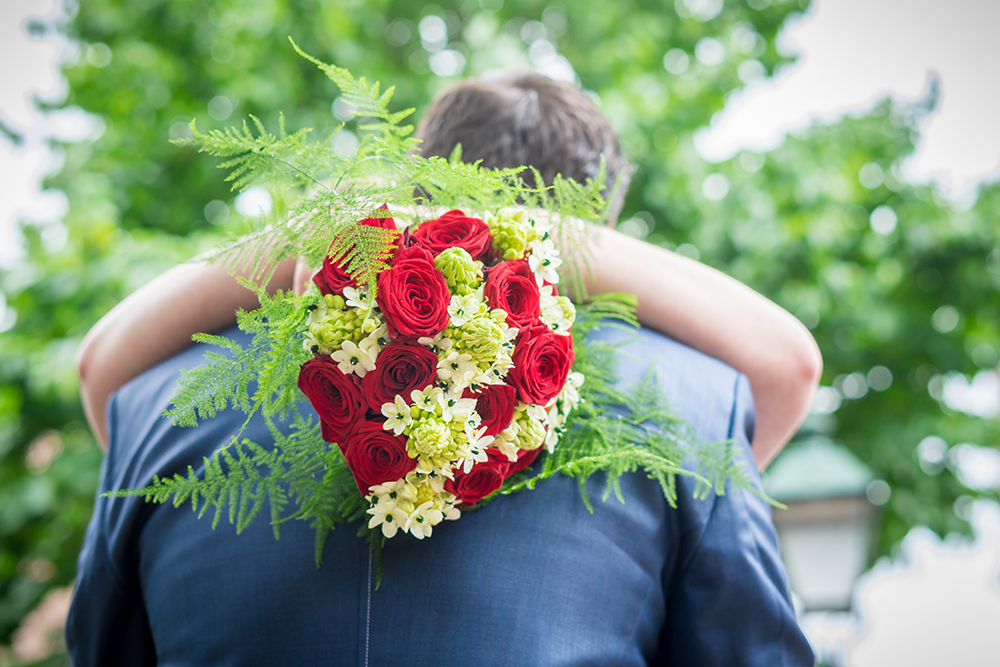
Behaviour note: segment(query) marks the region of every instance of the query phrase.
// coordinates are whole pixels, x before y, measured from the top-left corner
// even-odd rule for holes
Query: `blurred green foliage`
[[[398,0],[250,0],[197,3],[187,0],[88,0],[63,28],[79,46],[79,57],[63,66],[70,92],[64,106],[78,106],[98,117],[104,129],[97,141],[65,145],[65,165],[46,185],[66,192],[71,208],[62,223],[24,227],[26,254],[0,272],[0,288],[18,319],[0,339],[0,644],[9,644],[14,630],[47,589],[71,583],[102,459],[84,424],[73,367],[74,350],[89,327],[123,297],[161,271],[244,224],[213,161],[170,144],[196,117],[200,131],[225,127],[254,113],[273,129],[282,110],[291,130],[309,126],[321,132],[337,122],[333,83],[290,49],[289,35],[307,52],[395,88],[396,108],[417,107],[417,119],[437,91],[462,77],[511,66],[572,69],[620,132],[626,152],[638,168],[624,209],[622,228],[722,269],[778,302],[811,328],[825,356],[826,411],[815,423],[847,446],[892,486],[879,546],[883,554],[917,523],[944,532],[968,528],[953,508],[958,497],[970,494],[943,459],[919,459],[914,450],[925,436],[995,447],[999,423],[957,412],[940,402],[945,375],[996,367],[1000,325],[997,292],[1000,282],[1000,185],[984,187],[972,207],[958,212],[931,188],[900,182],[900,162],[914,150],[917,122],[928,109],[881,103],[867,113],[811,128],[763,156],[748,152],[716,165],[704,161],[694,148],[694,137],[735,89],[790,62],[777,48],[777,31],[809,0],[697,0],[558,3],[547,0],[471,0],[424,5]]]

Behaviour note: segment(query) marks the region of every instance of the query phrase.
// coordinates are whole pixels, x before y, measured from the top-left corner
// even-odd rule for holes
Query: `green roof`
[[[767,470],[764,480],[765,491],[773,498],[781,502],[858,495],[863,494],[874,476],[870,469],[845,447],[825,437],[815,436],[809,439],[789,446]]]

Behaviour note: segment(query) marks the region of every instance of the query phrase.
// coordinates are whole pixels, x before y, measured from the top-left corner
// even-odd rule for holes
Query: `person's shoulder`
[[[612,343],[617,348],[619,384],[620,388],[627,388],[643,380],[649,373],[653,373],[667,401],[676,414],[686,420],[700,439],[710,441],[731,437],[734,418],[739,418],[752,429],[753,405],[748,382],[745,377],[727,364],[676,341],[654,330],[643,327],[638,329],[610,324],[597,328],[589,334],[588,340]],[[737,409],[746,414],[735,415]]]
[[[170,408],[181,385],[184,373],[206,362],[206,354],[210,352],[229,354],[222,348],[200,343],[191,346],[134,378],[115,392],[109,401],[107,418],[109,437],[106,472],[113,476],[106,483],[127,486],[144,485],[153,474],[163,475],[167,469],[179,468],[182,473],[188,464],[200,462],[205,452],[189,447],[195,440],[195,430],[176,426],[164,412]],[[248,336],[235,327],[219,334],[241,345],[248,343]],[[223,424],[214,424],[207,430],[216,431]]]

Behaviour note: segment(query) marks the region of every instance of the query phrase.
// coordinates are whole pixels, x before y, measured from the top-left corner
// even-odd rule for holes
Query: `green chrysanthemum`
[[[329,354],[341,347],[345,341],[357,342],[366,336],[365,325],[366,313],[355,308],[345,309],[346,303],[340,295],[325,295],[310,314],[304,346],[311,351],[323,354]]]
[[[522,259],[529,243],[537,238],[537,233],[531,225],[527,213],[523,210],[516,211],[502,210],[495,215],[488,215],[485,221],[491,229],[493,249],[500,253],[503,261]]]
[[[427,418],[420,420],[414,424],[407,444],[408,450],[411,450],[411,455],[418,455],[425,458],[434,459],[450,452],[454,447],[453,432],[450,426],[439,419]]]
[[[487,315],[474,317],[452,332],[451,338],[457,351],[471,356],[474,363],[481,368],[488,368],[496,359],[503,348],[506,339],[500,326],[488,313]]]
[[[545,428],[541,421],[531,415],[526,407],[522,405],[515,410],[514,419],[518,426],[518,436],[520,449],[534,449],[542,445],[545,439]]]
[[[558,296],[556,299],[560,308],[561,308],[565,319],[569,321],[571,324],[575,321],[576,313],[575,306],[569,298],[564,296]]]
[[[445,277],[448,287],[452,294],[461,295],[473,294],[483,281],[483,264],[472,259],[471,255],[461,247],[451,247],[442,251],[435,259],[435,266]]]

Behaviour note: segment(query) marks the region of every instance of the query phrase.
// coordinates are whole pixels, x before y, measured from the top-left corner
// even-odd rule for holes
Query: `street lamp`
[[[849,610],[853,584],[866,567],[871,547],[876,510],[865,494],[874,477],[870,469],[843,446],[821,435],[815,434],[788,447],[768,469],[764,482],[765,489],[771,497],[787,505],[787,510],[773,509],[773,517],[792,588],[802,601],[806,610]]]

